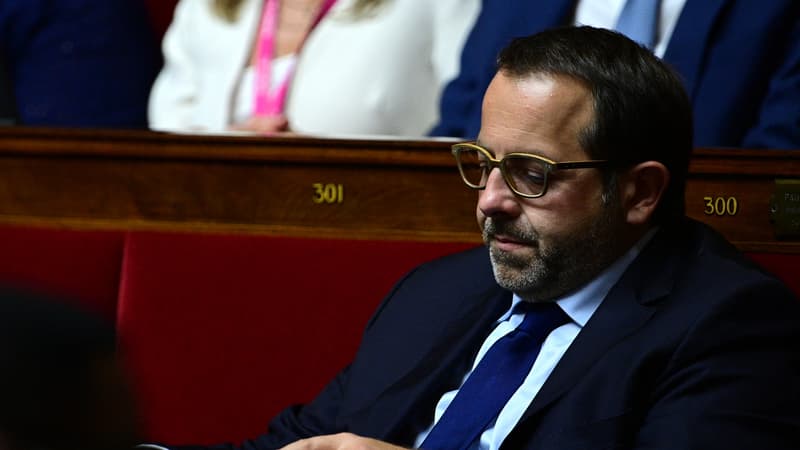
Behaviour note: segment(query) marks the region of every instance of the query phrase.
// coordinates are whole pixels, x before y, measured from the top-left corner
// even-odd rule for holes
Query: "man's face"
[[[541,301],[555,299],[578,288],[593,278],[622,253],[613,236],[624,229],[624,216],[614,191],[604,198],[603,176],[598,169],[575,169],[552,172],[546,193],[543,197],[529,199],[516,196],[505,183],[498,168],[489,174],[485,190],[479,191],[477,218],[490,253],[495,276],[499,284],[527,299]],[[479,144],[491,151],[499,159],[511,152],[532,153],[559,162],[590,159],[579,143],[578,136],[593,120],[592,94],[581,84],[569,78],[540,75],[518,78],[501,73],[494,78],[485,95]]]

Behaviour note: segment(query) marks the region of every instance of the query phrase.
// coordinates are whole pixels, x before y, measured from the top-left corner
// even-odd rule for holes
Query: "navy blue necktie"
[[[515,309],[517,313],[521,307],[526,313],[524,320],[516,329],[497,340],[487,352],[461,387],[453,400],[421,445],[424,450],[455,450],[468,448],[483,431],[496,417],[528,375],[539,353],[543,341],[551,331],[570,320],[557,304],[549,302],[545,303],[520,302]]]
[[[652,50],[655,46],[657,29],[660,10],[660,0],[627,0],[616,24],[615,29],[631,39]]]

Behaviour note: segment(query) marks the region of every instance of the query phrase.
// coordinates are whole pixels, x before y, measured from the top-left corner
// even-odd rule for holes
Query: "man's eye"
[[[545,176],[545,171],[539,167],[527,165],[521,165],[516,167],[509,167],[510,174],[517,184],[531,186],[540,186],[544,184]]]
[[[528,184],[533,184],[540,185],[544,183],[544,172],[532,170],[525,171],[525,179]]]

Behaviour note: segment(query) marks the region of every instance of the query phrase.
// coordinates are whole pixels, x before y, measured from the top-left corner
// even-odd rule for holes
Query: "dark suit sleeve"
[[[238,445],[231,443],[224,443],[210,446],[192,445],[172,445],[160,443],[154,444],[149,443],[138,446],[138,450],[267,450],[278,449],[295,441],[305,438],[320,435],[336,433],[336,420],[339,404],[341,400],[343,386],[347,379],[347,368],[337,375],[323,390],[312,403],[305,405],[294,405],[284,410],[271,421],[268,432],[261,435],[254,439],[247,440]]]
[[[760,108],[755,126],[748,130],[744,138],[741,146],[747,148],[800,149],[800,7],[794,7],[790,13],[795,15],[794,24],[786,42],[787,48],[782,59],[782,63],[774,72]]]
[[[726,301],[705,317],[699,318],[681,343],[656,386],[652,400],[637,438],[635,449],[797,449],[800,441],[800,331],[797,320],[800,303],[781,285],[770,282],[737,294],[734,301]]]
[[[239,450],[257,450],[274,449],[282,447],[297,440],[318,435],[332,434],[341,431],[336,424],[339,408],[347,378],[348,369],[345,369],[336,376],[309,405],[296,405],[286,409],[271,421],[269,425],[269,432],[260,436],[256,439],[244,442]],[[231,446],[213,447],[222,450],[231,450]]]

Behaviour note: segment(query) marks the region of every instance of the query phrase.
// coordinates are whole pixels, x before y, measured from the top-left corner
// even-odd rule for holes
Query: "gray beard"
[[[538,234],[532,226],[523,228],[511,221],[504,221],[487,218],[484,224],[483,237],[490,250],[490,258],[495,278],[500,286],[513,292],[528,301],[550,301],[576,290],[594,278],[621,255],[618,235],[624,222],[617,202],[611,200],[603,210],[588,226],[578,230],[570,235],[550,242],[548,247],[542,249]],[[516,255],[498,250],[491,244],[494,234],[501,234],[535,245],[536,253],[532,258]]]

